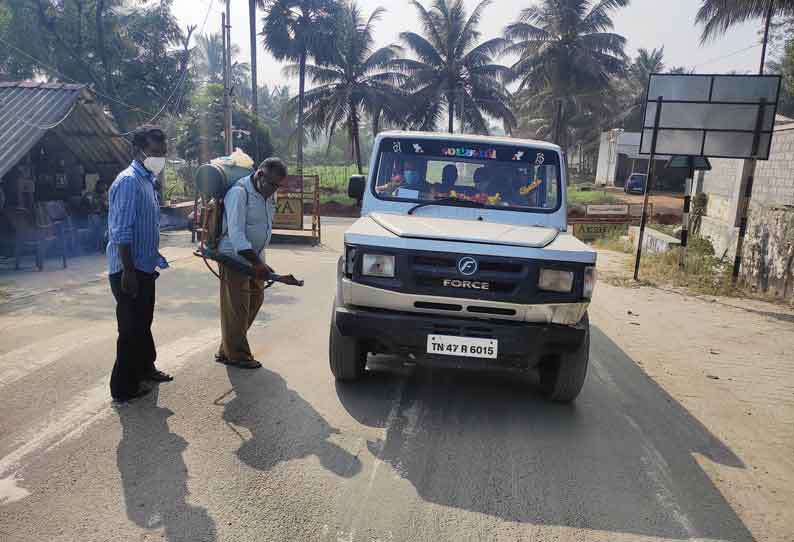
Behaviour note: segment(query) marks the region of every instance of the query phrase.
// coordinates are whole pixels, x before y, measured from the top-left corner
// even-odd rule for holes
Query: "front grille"
[[[516,310],[512,309],[506,309],[502,308],[490,307],[468,306],[467,311],[471,313],[484,314],[496,315],[505,316],[516,316]]]
[[[493,257],[478,257],[479,270],[475,275],[467,277],[460,274],[457,267],[460,256],[444,255],[432,255],[420,254],[410,259],[410,279],[419,290],[438,295],[443,292],[451,297],[474,298],[507,301],[517,293],[529,274],[528,263]],[[480,288],[455,287],[443,284],[448,279],[453,280],[487,283],[487,288]]]
[[[420,309],[432,309],[453,312],[499,316],[513,315],[491,310],[481,312],[468,310],[466,300],[478,300],[478,305],[487,307],[489,303],[533,304],[580,302],[582,294],[585,264],[581,263],[537,260],[499,256],[471,255],[478,263],[478,271],[470,276],[464,276],[458,269],[458,263],[466,254],[391,249],[387,251],[396,257],[396,275],[393,279],[362,276],[360,258],[355,261],[355,270],[351,278],[356,282],[378,288],[402,293],[426,296],[455,298],[454,306],[443,307],[415,306]],[[568,293],[545,292],[537,289],[540,268],[571,270],[575,275],[573,291]],[[370,249],[365,246],[357,247],[357,253],[365,253]],[[371,248],[378,253],[384,253],[383,248]]]
[[[457,312],[462,311],[463,307],[460,305],[440,303],[426,302],[415,302],[414,304],[415,308],[422,309],[438,310],[453,311]]]

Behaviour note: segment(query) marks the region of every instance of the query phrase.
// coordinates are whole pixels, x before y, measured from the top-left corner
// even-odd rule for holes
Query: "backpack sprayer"
[[[223,234],[224,196],[237,181],[253,173],[253,160],[237,148],[231,156],[216,159],[200,167],[196,174],[196,185],[199,196],[194,221],[201,226],[196,230],[199,235],[199,247],[193,254],[201,258],[209,270],[220,280],[220,274],[210,266],[209,261],[213,261],[241,274],[256,278],[256,274],[253,267],[219,252],[218,245]],[[302,287],[305,283],[291,275],[279,275],[272,272],[266,281],[263,289],[267,289],[277,282],[288,285]]]

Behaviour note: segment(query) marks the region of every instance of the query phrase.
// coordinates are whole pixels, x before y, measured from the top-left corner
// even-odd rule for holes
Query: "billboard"
[[[768,160],[781,82],[781,76],[652,74],[649,79],[639,154],[652,155],[653,136],[657,118],[655,154]]]

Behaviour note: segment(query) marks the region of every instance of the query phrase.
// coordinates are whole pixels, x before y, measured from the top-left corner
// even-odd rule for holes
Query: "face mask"
[[[159,175],[165,167],[166,157],[146,157],[143,163],[144,167],[155,175]]]
[[[405,171],[404,172],[404,179],[409,183],[414,183],[418,181],[419,177],[418,172],[411,170],[407,170]]]

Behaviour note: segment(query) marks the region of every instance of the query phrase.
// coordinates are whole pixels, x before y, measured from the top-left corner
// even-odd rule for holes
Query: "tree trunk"
[[[372,114],[372,123],[373,137],[377,136],[380,130],[379,128],[380,124],[380,117],[381,113],[379,111]]]
[[[298,108],[298,123],[297,130],[298,134],[297,151],[297,174],[303,177],[303,166],[304,158],[303,154],[304,138],[304,105],[305,83],[305,78],[307,55],[306,50],[300,54],[299,63],[299,85]]]
[[[257,58],[256,5],[256,0],[249,0],[249,22],[251,53],[251,71],[252,93],[252,110],[256,118],[258,115],[258,103],[257,68]]]
[[[356,162],[359,174],[363,174],[359,134],[359,125],[358,114],[354,103],[350,103],[351,110],[350,119],[351,143],[353,147]]]
[[[454,120],[455,110],[454,95],[448,95],[447,99],[448,105],[448,131],[450,134],[454,133]]]
[[[765,27],[759,72],[759,75],[763,75],[765,66],[766,54],[771,23],[774,15],[775,0],[769,0],[769,6],[766,14],[765,23]]]

